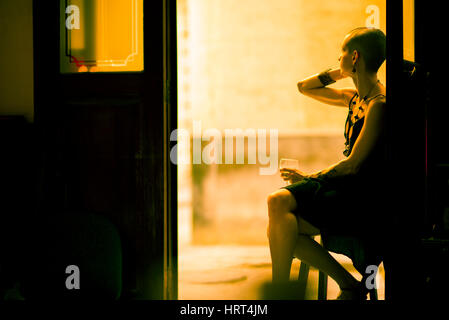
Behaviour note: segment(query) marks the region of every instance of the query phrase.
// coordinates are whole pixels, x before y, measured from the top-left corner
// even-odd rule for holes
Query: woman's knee
[[[269,211],[269,215],[276,215],[288,212],[290,212],[296,208],[296,201],[292,195],[289,191],[285,189],[281,189],[274,192],[270,194],[267,198],[267,203]]]

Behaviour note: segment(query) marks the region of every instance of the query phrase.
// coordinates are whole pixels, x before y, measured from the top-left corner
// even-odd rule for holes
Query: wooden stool
[[[327,243],[326,249],[333,252],[332,247],[340,249],[342,245],[348,247],[348,254],[347,256],[353,260],[354,266],[363,276],[362,283],[366,283],[367,278],[374,275],[367,273],[367,267],[371,265],[379,266],[382,261],[382,259],[375,255],[369,255],[366,247],[364,247],[363,243],[357,239],[352,237],[343,237],[332,236]],[[305,262],[301,261],[298,277],[298,280],[301,292],[301,296],[305,298],[305,294],[310,267]],[[328,276],[323,272],[319,270],[318,291],[318,300],[327,300]],[[377,288],[374,288],[368,291],[370,300],[378,300]],[[320,241],[321,245],[323,245],[323,241]],[[377,277],[377,270],[376,275]]]

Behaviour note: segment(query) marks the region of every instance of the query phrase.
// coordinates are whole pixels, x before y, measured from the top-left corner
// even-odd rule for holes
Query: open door
[[[171,205],[176,193],[172,182],[177,176],[169,161],[168,136],[175,116],[170,110],[171,102],[176,100],[176,90],[169,90],[176,82],[176,61],[170,58],[173,42],[169,42],[171,11],[176,1],[108,0],[83,0],[33,1],[34,28],[35,110],[39,139],[40,172],[38,205],[39,223],[63,216],[68,212],[94,212],[108,218],[119,231],[123,252],[122,299],[176,299],[176,231],[176,206]],[[62,248],[55,238],[54,245]]]

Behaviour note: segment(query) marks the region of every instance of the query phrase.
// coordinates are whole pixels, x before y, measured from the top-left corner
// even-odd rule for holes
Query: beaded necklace
[[[378,85],[376,84],[380,83],[380,81],[379,79],[373,86],[367,94],[359,101],[360,105],[359,105],[357,114],[354,116],[354,120],[356,121],[360,119],[359,114],[364,111],[363,104],[363,102],[367,102],[368,97],[376,86]],[[354,98],[353,105],[357,104]],[[350,112],[352,116],[352,108]]]

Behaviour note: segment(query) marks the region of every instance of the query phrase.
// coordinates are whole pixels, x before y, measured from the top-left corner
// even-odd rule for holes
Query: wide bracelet
[[[322,72],[318,75],[318,79],[319,79],[323,86],[326,86],[336,82],[336,81],[331,78],[329,72],[332,69],[328,69]]]

